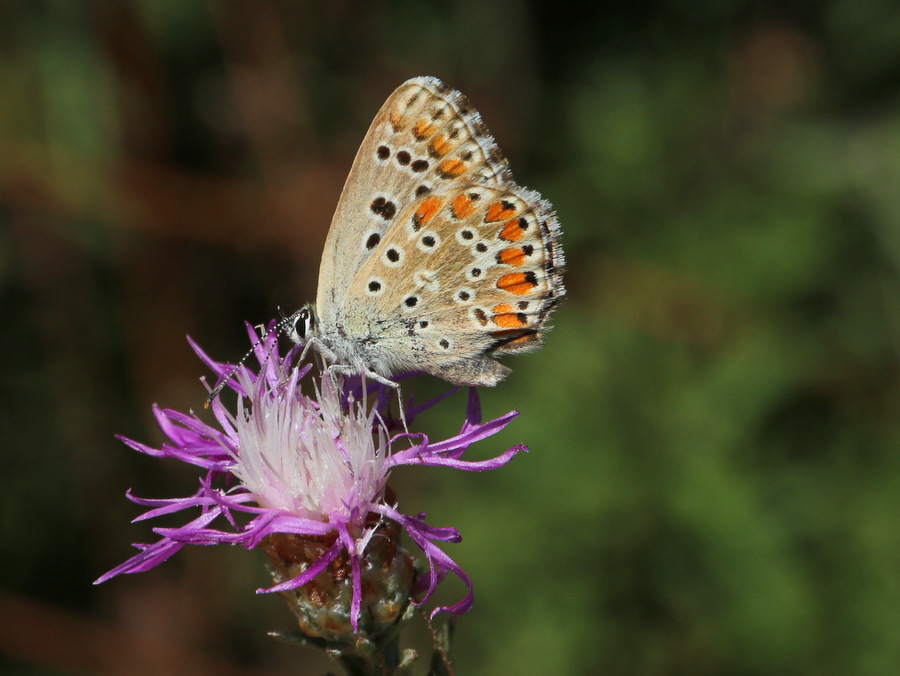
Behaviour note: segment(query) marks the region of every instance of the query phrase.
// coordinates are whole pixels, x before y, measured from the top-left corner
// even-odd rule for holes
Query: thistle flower
[[[136,521],[196,508],[200,513],[181,527],[153,529],[161,538],[154,543],[137,545],[139,553],[96,580],[98,584],[121,574],[148,571],[187,545],[238,544],[248,548],[262,547],[271,560],[275,585],[257,592],[278,592],[289,600],[304,633],[332,644],[351,641],[356,633],[378,636],[399,620],[409,604],[420,605],[430,600],[438,584],[451,572],[462,580],[467,590],[462,600],[431,612],[465,613],[473,603],[472,582],[458,564],[437,546],[438,542],[458,542],[462,538],[456,528],[428,526],[424,514],[403,515],[387,482],[393,468],[404,465],[429,465],[476,471],[500,468],[525,447],[518,445],[489,460],[469,461],[461,459],[470,445],[503,430],[518,413],[514,411],[482,424],[479,400],[473,388],[460,434],[435,444],[423,433],[390,434],[386,392],[379,385],[341,380],[326,376],[314,382],[314,397],[301,393],[299,382],[311,367],[291,368],[296,348],[281,358],[275,336],[268,334],[260,343],[254,330],[247,326],[261,372],[242,366],[227,385],[240,395],[235,415],[216,398],[211,407],[218,426],[207,424],[194,415],[154,406],[155,417],[170,442],[157,449],[120,436],[128,446],[148,455],[180,459],[206,471],[195,494],[184,498],[148,499],[126,494],[131,501],[149,508]],[[233,365],[216,362],[189,338],[192,348],[221,380],[233,372]],[[399,541],[403,530],[424,555],[428,567],[419,564]],[[437,403],[443,396],[422,406],[407,406],[410,423],[417,412]]]

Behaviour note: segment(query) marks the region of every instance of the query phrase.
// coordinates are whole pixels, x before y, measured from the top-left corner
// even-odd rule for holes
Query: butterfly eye
[[[301,340],[305,339],[307,332],[307,321],[305,317],[306,311],[304,308],[298,315],[293,325],[291,338],[295,337]]]
[[[289,338],[296,343],[303,343],[315,330],[316,319],[315,314],[310,306],[305,306],[295,313],[293,317],[287,318],[292,321],[287,332]]]

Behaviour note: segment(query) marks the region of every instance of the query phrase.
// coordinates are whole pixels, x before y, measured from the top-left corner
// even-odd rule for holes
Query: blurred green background
[[[795,674],[900,674],[900,437],[898,375],[900,311],[900,4],[887,0],[777,2],[641,0],[633,3],[492,2],[84,1],[0,2],[0,282],[3,488],[0,492],[0,672],[12,674],[319,674],[340,668],[314,652],[275,643],[265,633],[295,627],[282,600],[252,593],[267,582],[262,553],[223,548],[187,549],[154,571],[92,587],[92,580],[130,555],[129,543],[154,539],[123,491],[149,497],[186,495],[197,486],[194,469],[141,456],[114,440],[115,432],[158,445],[150,404],[201,410],[205,370],[183,339],[189,333],[217,359],[237,359],[247,347],[242,321],[261,322],[314,298],[319,255],[346,173],[371,119],[389,93],[408,77],[430,73],[463,91],[480,110],[520,181],[552,200],[563,226],[569,296],[541,353],[507,361],[516,370],[506,383],[482,394],[486,413],[523,412],[507,432],[473,450],[485,457],[521,441],[532,449],[505,469],[483,474],[404,468],[393,479],[404,512],[428,511],[430,523],[459,527],[465,540],[445,548],[474,578],[477,605],[457,626],[458,675],[544,674],[789,676]],[[451,433],[463,418],[463,395],[417,422],[435,435]],[[421,396],[440,388],[421,378],[412,388]],[[444,600],[457,599],[463,586],[448,580]],[[411,636],[424,653],[429,645],[420,626]]]

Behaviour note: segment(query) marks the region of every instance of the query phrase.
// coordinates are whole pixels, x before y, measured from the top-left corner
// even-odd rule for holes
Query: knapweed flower
[[[518,445],[487,461],[466,461],[461,458],[471,444],[498,433],[517,415],[516,411],[482,424],[478,396],[471,389],[466,417],[458,436],[434,444],[425,434],[402,432],[391,437],[386,419],[388,398],[383,388],[355,380],[355,388],[328,374],[313,382],[313,397],[301,393],[300,380],[312,367],[291,367],[296,349],[281,358],[275,335],[268,333],[261,342],[252,328],[248,327],[260,373],[241,366],[227,384],[240,395],[234,415],[217,399],[211,404],[217,427],[202,421],[196,415],[154,407],[155,418],[170,441],[158,449],[122,437],[131,448],[152,456],[176,458],[205,469],[199,488],[191,497],[147,500],[128,493],[129,500],[149,508],[137,521],[190,509],[200,513],[181,527],[153,529],[161,538],[153,544],[137,545],[140,552],[96,581],[100,583],[120,574],[148,571],[187,545],[238,544],[248,548],[261,547],[269,556],[276,584],[258,592],[277,592],[288,598],[305,634],[332,642],[349,641],[356,632],[377,635],[398,620],[409,604],[423,604],[431,598],[439,582],[451,573],[462,579],[468,591],[459,602],[433,610],[460,614],[472,607],[472,583],[464,571],[436,543],[460,541],[456,528],[428,526],[424,514],[408,515],[400,512],[387,482],[393,468],[404,465],[427,465],[479,471],[501,467],[525,447]],[[235,367],[214,361],[191,341],[192,348],[220,379],[230,376]],[[399,542],[404,531],[424,555],[428,567],[420,564]],[[417,413],[437,401],[419,407],[407,406],[407,422]]]

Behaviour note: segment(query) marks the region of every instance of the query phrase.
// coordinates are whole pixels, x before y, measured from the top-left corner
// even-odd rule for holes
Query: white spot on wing
[[[418,249],[424,253],[429,254],[433,253],[440,247],[442,240],[434,231],[426,231],[419,236],[416,245]]]
[[[438,276],[435,271],[423,269],[418,271],[414,275],[414,279],[417,285],[433,292],[437,292],[440,288],[440,284],[438,280]]]
[[[473,302],[475,299],[475,292],[473,289],[466,287],[462,287],[455,291],[453,295],[453,299],[457,304],[466,305]]]
[[[400,246],[392,245],[385,250],[381,257],[381,261],[385,266],[393,268],[399,267],[403,264],[405,257],[405,252]],[[392,256],[397,260],[392,260]]]

